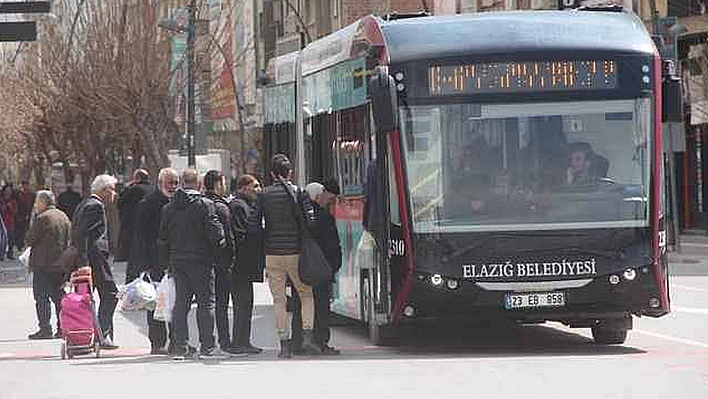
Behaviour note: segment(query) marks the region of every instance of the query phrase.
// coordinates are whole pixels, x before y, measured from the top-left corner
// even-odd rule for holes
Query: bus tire
[[[619,345],[624,343],[627,337],[628,330],[623,328],[616,328],[597,326],[592,328],[592,332],[593,338],[595,343],[599,345]]]

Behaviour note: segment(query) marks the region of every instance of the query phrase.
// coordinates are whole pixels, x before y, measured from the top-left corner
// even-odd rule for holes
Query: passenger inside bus
[[[606,178],[609,167],[609,162],[607,159],[593,151],[589,143],[583,142],[570,143],[569,150],[569,164],[566,175],[566,183],[569,185],[586,185],[595,183],[601,178]]]
[[[453,194],[451,200],[451,211],[455,213],[472,214],[492,211],[490,199],[495,179],[495,175],[499,168],[498,156],[494,156],[494,150],[488,143],[484,135],[474,134],[471,143],[462,146],[454,151],[454,157],[452,161],[452,186]]]

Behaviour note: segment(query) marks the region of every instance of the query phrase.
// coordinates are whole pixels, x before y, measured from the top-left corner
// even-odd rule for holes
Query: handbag
[[[163,321],[169,323],[172,321],[172,315],[176,299],[176,292],[174,278],[169,274],[165,274],[157,289],[157,297],[154,315],[154,320]]]
[[[32,247],[27,247],[23,252],[18,258],[23,265],[27,268],[31,267],[30,266],[31,248]]]
[[[299,196],[294,196],[287,184],[281,181],[284,188],[290,197],[294,199],[291,203],[292,212],[296,222],[301,232],[301,254],[299,259],[298,270],[300,279],[305,285],[314,286],[330,282],[332,278],[332,269],[318,244],[312,237],[306,225],[302,210],[302,206],[299,200]]]
[[[155,310],[158,294],[156,289],[149,277],[147,273],[143,272],[141,275],[125,286],[121,290],[121,307],[123,311],[148,310]],[[146,277],[149,281],[146,281]]]

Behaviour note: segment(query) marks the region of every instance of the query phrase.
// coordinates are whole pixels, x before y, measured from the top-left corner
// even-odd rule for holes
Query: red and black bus
[[[373,343],[384,343],[399,324],[426,319],[508,319],[521,322],[559,321],[571,327],[591,327],[596,343],[615,344],[624,342],[634,316],[658,317],[669,313],[662,150],[662,62],[652,39],[637,16],[624,12],[574,11],[532,11],[391,19],[370,16],[269,64],[270,84],[266,89],[264,139],[266,158],[281,151],[296,159],[298,184],[335,178],[342,189],[334,209],[343,248],[343,266],[335,282],[333,312],[367,322]]]

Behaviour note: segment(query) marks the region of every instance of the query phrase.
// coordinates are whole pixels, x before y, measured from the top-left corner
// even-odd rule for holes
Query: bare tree
[[[1,68],[4,90],[9,90],[11,95],[2,96],[0,103],[6,111],[0,117],[0,140],[13,144],[0,148],[6,158],[12,154],[29,162],[40,163],[33,168],[37,171],[55,161],[60,161],[67,167],[71,164],[79,165],[82,175],[88,176],[118,169],[120,161],[115,154],[131,155],[138,164],[144,159],[148,168],[155,169],[168,164],[167,149],[173,146],[176,132],[168,91],[171,72],[168,61],[169,53],[164,36],[158,29],[158,6],[145,2],[100,2],[81,0],[75,9],[66,11],[72,16],[69,27],[46,21],[42,23],[41,41],[25,45],[21,63]]]

